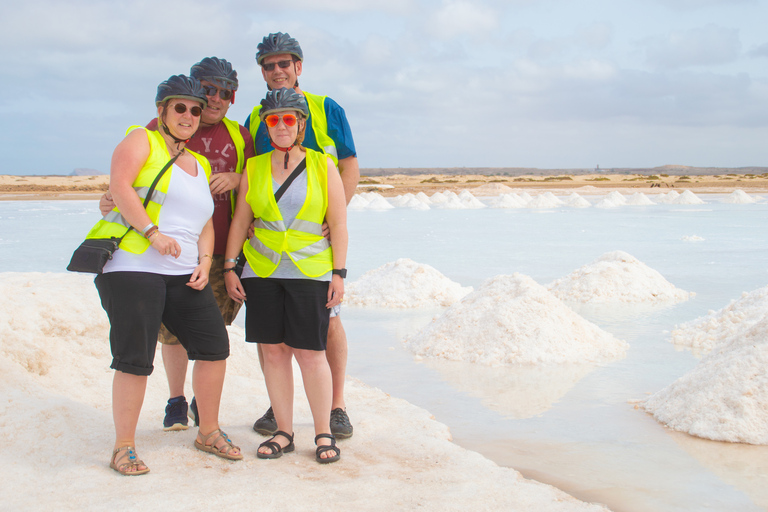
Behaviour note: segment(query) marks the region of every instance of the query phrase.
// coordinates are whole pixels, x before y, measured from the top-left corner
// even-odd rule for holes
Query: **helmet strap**
[[[295,142],[290,146],[286,148],[277,145],[272,141],[270,139],[270,144],[271,144],[273,148],[277,149],[277,150],[285,152],[284,163],[284,169],[287,169],[287,165],[289,158],[289,153],[291,149],[297,146],[297,142]]]
[[[164,132],[174,140],[177,144],[177,149],[180,149],[179,146],[182,143],[186,144],[187,143],[188,143],[190,139],[182,139],[178,138],[170,132],[169,128],[163,123],[161,123]]]

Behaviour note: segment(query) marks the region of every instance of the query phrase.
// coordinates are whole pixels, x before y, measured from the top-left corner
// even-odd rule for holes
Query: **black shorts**
[[[186,285],[191,275],[170,276],[141,272],[112,272],[97,276],[95,281],[101,300],[102,305],[110,320],[110,342],[113,358],[110,368],[134,375],[150,375],[153,370],[153,363],[160,325],[164,324],[179,340],[187,351],[189,360],[219,361],[229,357],[229,339],[224,323],[209,283],[201,292]]]
[[[319,351],[326,350],[330,311],[326,307],[329,282],[304,279],[254,278],[243,279],[242,283],[247,297],[246,306],[246,341],[269,344],[284,343],[292,348]]]

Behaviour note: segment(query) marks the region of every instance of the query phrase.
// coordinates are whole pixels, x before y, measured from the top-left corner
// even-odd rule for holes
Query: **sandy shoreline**
[[[628,174],[597,174],[546,176],[533,176],[441,175],[437,174],[419,175],[397,175],[368,177],[363,174],[360,181],[360,190],[375,190],[388,197],[409,193],[424,192],[428,194],[444,190],[459,191],[496,183],[512,188],[530,190],[570,191],[584,187],[594,188],[593,192],[631,190],[635,192],[657,192],[674,188],[680,190],[688,189],[696,193],[729,193],[739,189],[752,193],[768,193],[768,175],[706,175],[672,176],[663,175],[647,176]],[[109,176],[28,176],[0,175],[0,200],[69,200],[98,199],[108,188]]]

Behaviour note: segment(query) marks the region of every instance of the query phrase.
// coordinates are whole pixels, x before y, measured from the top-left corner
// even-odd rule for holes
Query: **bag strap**
[[[306,158],[304,158],[297,166],[294,170],[279,188],[275,193],[275,202],[277,203],[290,185],[306,167]]]
[[[151,185],[143,203],[143,207],[146,208],[150,201],[154,191],[159,181],[165,173],[171,166],[175,161],[181,154],[183,150],[168,161],[156,177]],[[133,228],[133,226],[130,226],[124,235],[119,238],[117,244],[118,242],[118,246],[122,240]]]

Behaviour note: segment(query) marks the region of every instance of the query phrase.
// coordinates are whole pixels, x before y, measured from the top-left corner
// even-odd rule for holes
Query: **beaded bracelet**
[[[159,228],[157,226],[153,225],[144,233],[144,236],[148,239],[150,239],[152,235],[159,232]]]
[[[235,272],[236,270],[236,268],[234,267],[230,268],[223,269],[222,274],[226,275],[229,272]]]
[[[150,240],[151,243],[153,239],[151,238],[155,235],[157,235],[160,233],[158,228],[156,228],[150,232],[147,236],[147,239]]]

